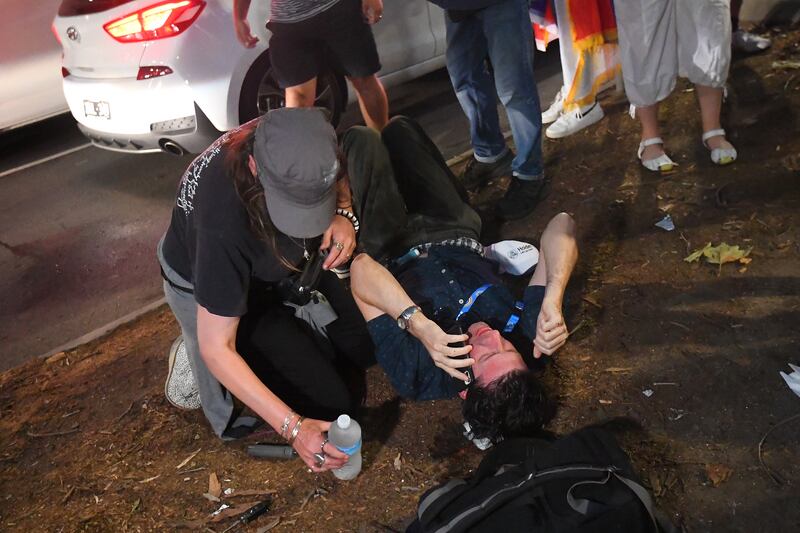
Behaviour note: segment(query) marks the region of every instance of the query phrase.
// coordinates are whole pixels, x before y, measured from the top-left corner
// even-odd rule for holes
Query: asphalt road
[[[0,135],[0,345],[0,371],[16,366],[32,357],[44,355],[162,298],[161,280],[154,252],[156,243],[167,226],[178,180],[192,158],[164,154],[132,155],[116,153],[88,146],[68,114]],[[391,114],[405,114],[418,120],[449,159],[470,149],[468,123],[454,96],[445,71],[439,71],[389,91]],[[536,57],[542,104],[547,106],[560,85],[557,47]],[[360,121],[357,109],[350,109],[343,118],[343,127]]]

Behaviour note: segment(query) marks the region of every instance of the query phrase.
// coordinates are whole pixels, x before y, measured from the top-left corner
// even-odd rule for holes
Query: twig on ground
[[[62,499],[61,503],[65,505],[76,489],[76,486],[72,485],[68,491]]]
[[[115,425],[132,410],[133,407],[137,400],[133,400],[125,411],[112,421],[111,426]]]
[[[783,480],[767,466],[763,459],[763,446],[767,438],[773,430],[800,417],[800,412],[779,422],[770,428],[764,435],[759,442],[758,447],[758,458],[760,464],[770,477],[777,485],[783,485]]]
[[[677,326],[687,331],[691,331],[691,329],[683,324],[680,323],[675,321],[670,321],[669,323],[673,325]]]
[[[179,471],[175,473],[178,475],[182,475],[196,472],[204,470],[207,467],[196,467],[198,468],[194,468],[183,471]]]
[[[568,332],[568,337],[572,336],[573,335],[579,330],[586,325],[586,321],[587,320],[583,319],[572,329],[573,330]]]
[[[32,438],[42,438],[56,436],[61,436],[66,435],[80,431],[80,430],[77,424],[71,428],[67,430],[51,432],[46,432],[40,433],[29,431],[25,433]]]
[[[691,244],[689,240],[684,236],[682,232],[679,232],[679,236],[686,244],[686,253],[689,254],[691,253]]]
[[[75,415],[79,413],[81,409],[79,409],[62,415],[62,419],[68,418]]]

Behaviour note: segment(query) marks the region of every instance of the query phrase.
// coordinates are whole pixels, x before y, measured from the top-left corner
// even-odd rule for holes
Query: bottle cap
[[[351,419],[350,416],[346,414],[343,414],[338,417],[337,422],[338,427],[342,429],[348,429],[351,423]]]

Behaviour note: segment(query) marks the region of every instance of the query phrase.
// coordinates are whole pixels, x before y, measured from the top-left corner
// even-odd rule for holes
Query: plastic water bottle
[[[344,480],[352,480],[359,474],[362,465],[361,450],[361,429],[358,423],[345,414],[341,414],[338,418],[330,427],[328,433],[329,442],[342,452],[348,454],[349,458],[347,462],[339,469],[333,470],[333,474],[339,479]]]

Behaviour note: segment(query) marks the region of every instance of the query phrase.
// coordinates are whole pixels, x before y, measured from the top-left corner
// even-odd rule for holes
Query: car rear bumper
[[[191,87],[176,72],[168,75],[148,80],[126,79],[93,79],[70,76],[64,79],[64,92],[72,114],[77,121],[80,129],[96,146],[115,151],[144,153],[162,151],[177,153],[185,152],[200,153],[223,133],[216,129],[194,100]]]
[[[184,153],[200,153],[223,133],[216,129],[199,107],[194,105],[195,111],[191,121],[185,120],[179,125],[184,127],[163,131],[153,131],[141,134],[119,134],[92,128],[78,122],[78,126],[82,133],[96,146],[104,149],[121,152],[147,153],[166,152],[180,155]]]

